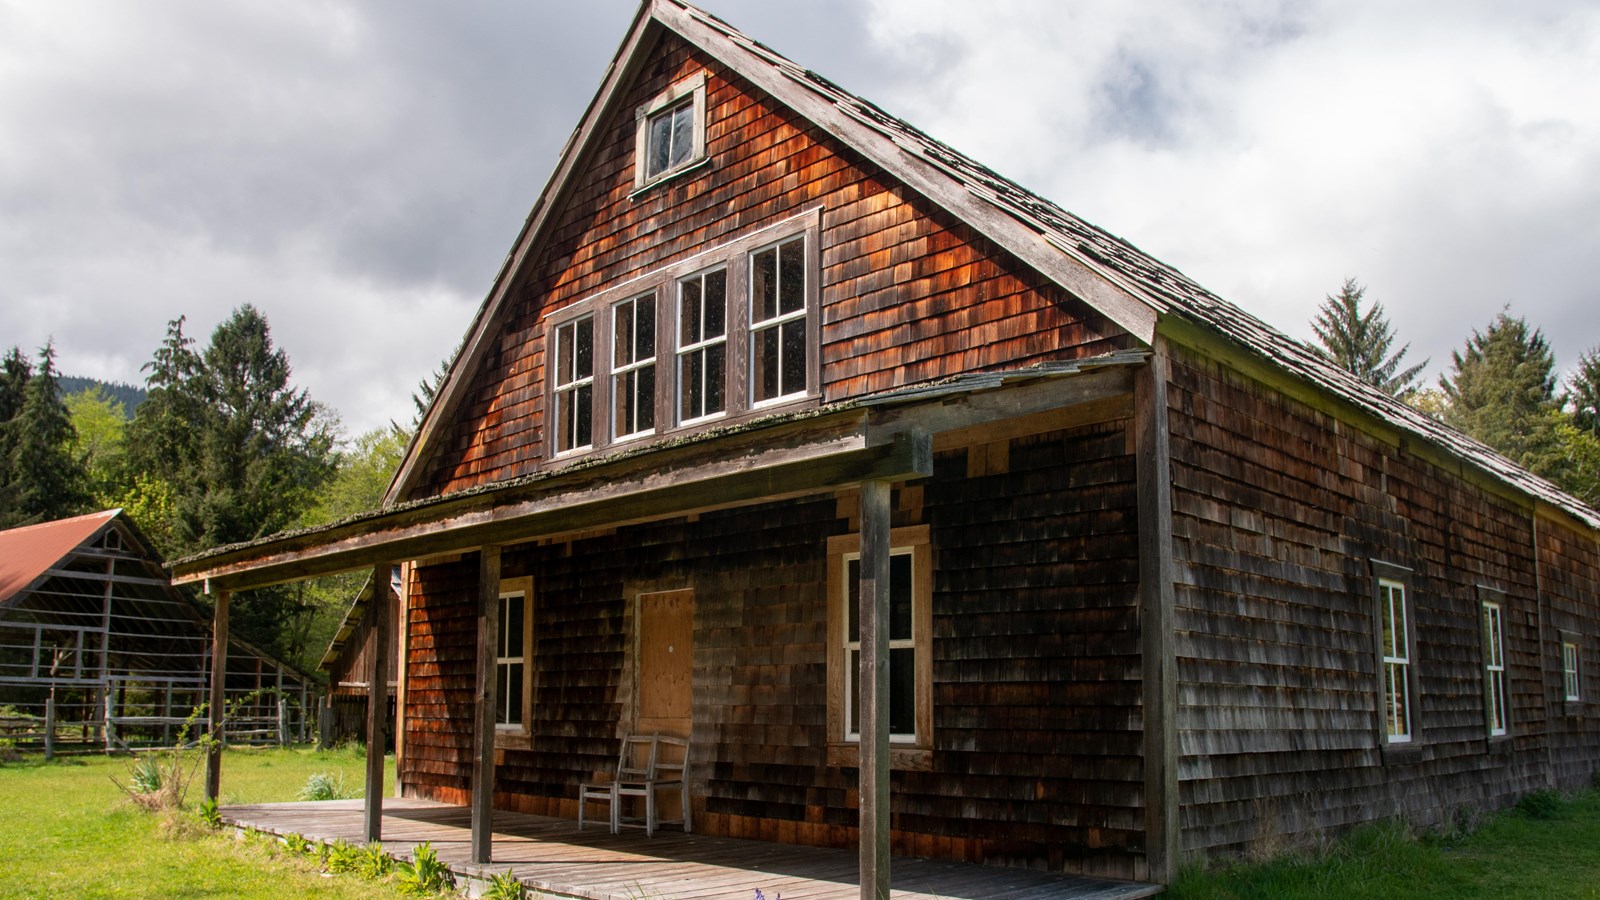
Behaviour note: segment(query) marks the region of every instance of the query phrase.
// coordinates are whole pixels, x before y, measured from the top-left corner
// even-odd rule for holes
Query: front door
[[[691,686],[692,682],[693,592],[687,590],[643,594],[638,597],[639,647],[638,698],[635,733],[642,734],[654,733],[688,739],[692,720]]]

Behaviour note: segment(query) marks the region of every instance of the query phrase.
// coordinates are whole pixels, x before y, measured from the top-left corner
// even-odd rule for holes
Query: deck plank
[[[470,817],[468,809],[418,799],[385,799],[382,825],[385,848],[393,855],[409,858],[416,846],[426,841],[457,874],[486,875],[510,870],[528,886],[588,900],[637,900],[640,896],[678,900],[752,899],[758,887],[768,899],[781,895],[788,900],[849,900],[859,896],[856,854],[851,851],[712,837],[668,831],[649,838],[642,831],[617,834],[592,827],[579,832],[574,821],[496,810],[493,815],[493,863],[482,867],[470,862]],[[893,862],[893,900],[1135,900],[1160,893],[1160,886],[1020,869],[896,857]],[[316,840],[360,843],[364,832],[362,800],[228,806],[222,810],[223,819],[234,826],[282,835],[293,832]]]

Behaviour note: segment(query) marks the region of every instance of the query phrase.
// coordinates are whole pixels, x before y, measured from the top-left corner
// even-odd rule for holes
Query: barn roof
[[[0,532],[0,603],[6,603],[32,585],[75,549],[98,534],[106,524],[121,513],[119,508]]]
[[[581,120],[478,313],[445,382],[425,416],[385,499],[392,504],[410,490],[432,448],[432,440],[449,420],[496,331],[516,269],[530,254],[604,119],[613,112],[632,70],[664,28],[678,35],[846,143],[1120,325],[1146,344],[1186,323],[1331,398],[1460,459],[1516,491],[1561,510],[1592,528],[1600,529],[1600,513],[1479,442],[1351,376],[1302,343],[1215,294],[1121,238],[1090,223],[817,74],[794,63],[712,15],[680,0],[645,0],[587,113]]]

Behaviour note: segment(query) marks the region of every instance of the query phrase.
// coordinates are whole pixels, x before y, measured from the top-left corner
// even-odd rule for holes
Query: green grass
[[[203,771],[197,773],[183,816],[145,812],[133,806],[110,781],[113,776],[127,784],[128,758],[81,757],[44,764],[36,760],[0,765],[0,898],[41,897],[116,898],[256,898],[282,900],[286,897],[353,898],[402,896],[392,884],[376,884],[347,876],[324,878],[309,860],[291,857],[272,841],[232,839],[231,831],[216,835],[199,828],[193,813],[203,794]],[[342,772],[346,784],[363,785],[365,763],[360,751],[260,750],[239,748],[225,751],[222,772],[223,804],[294,800],[314,772]],[[387,766],[385,795],[392,795],[393,760]]]
[[[1178,900],[1287,900],[1335,897],[1344,900],[1394,898],[1600,898],[1600,793],[1588,792],[1550,806],[1545,800],[1489,818],[1481,828],[1463,836],[1429,835],[1416,839],[1397,823],[1388,822],[1360,827],[1322,852],[1287,856],[1261,863],[1186,870],[1165,896]]]

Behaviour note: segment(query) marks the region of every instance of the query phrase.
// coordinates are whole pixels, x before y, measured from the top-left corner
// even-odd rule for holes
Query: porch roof
[[[170,563],[173,584],[205,582],[210,590],[241,590],[399,561],[474,550],[482,546],[511,543],[825,491],[871,479],[904,480],[930,475],[935,437],[1008,419],[1129,394],[1132,368],[1148,360],[1148,351],[1134,350],[1001,372],[964,375],[595,457],[511,480],[399,505],[327,525],[219,548]]]

